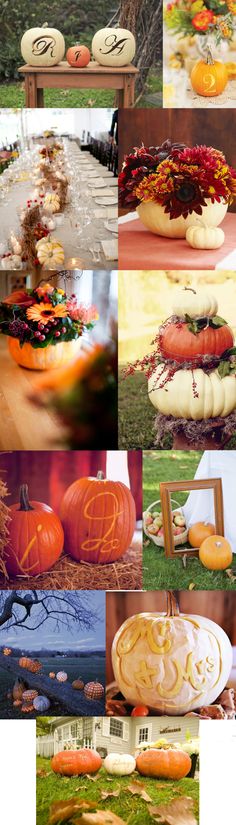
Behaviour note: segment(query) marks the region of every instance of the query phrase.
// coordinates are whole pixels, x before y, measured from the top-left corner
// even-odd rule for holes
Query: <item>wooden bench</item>
[[[63,61],[57,65],[49,68],[45,67],[33,67],[27,64],[18,69],[19,73],[25,76],[25,104],[26,108],[44,108],[44,88],[81,89],[114,89],[117,93],[117,106],[120,108],[129,108],[134,105],[135,83],[136,77],[139,71],[136,67],[131,64],[127,66],[116,68],[104,67],[93,61],[90,62],[86,68],[78,69],[70,67],[66,61]]]

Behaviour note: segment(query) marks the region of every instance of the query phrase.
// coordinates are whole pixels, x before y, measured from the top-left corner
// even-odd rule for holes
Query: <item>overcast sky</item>
[[[25,629],[24,627],[10,628],[8,630],[0,627],[0,646],[5,644],[20,647],[32,647],[35,649],[45,648],[62,650],[67,648],[84,651],[98,648],[99,649],[105,648],[105,595],[103,591],[79,592],[80,602],[84,600],[84,605],[86,609],[90,608],[98,612],[101,620],[96,622],[93,629],[87,631],[79,628],[74,624],[69,628],[64,624],[60,624],[60,629],[56,631],[55,622],[50,616],[38,630]],[[34,621],[35,621],[36,611],[40,608],[33,608]],[[33,624],[31,620],[27,620],[27,625]]]

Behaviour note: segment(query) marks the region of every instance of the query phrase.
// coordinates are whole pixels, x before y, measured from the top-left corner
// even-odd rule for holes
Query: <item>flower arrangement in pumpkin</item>
[[[231,203],[236,195],[236,170],[229,166],[222,152],[212,147],[203,146],[187,147],[181,144],[172,144],[168,139],[162,146],[155,149],[142,147],[134,149],[132,153],[125,157],[123,168],[119,176],[119,197],[121,206],[137,207],[141,202],[153,202],[162,206],[171,219],[182,217],[186,218],[194,212],[202,216],[202,208],[208,205],[205,201]]]
[[[190,288],[185,288],[176,295],[173,305],[173,313],[160,327],[152,343],[154,350],[127,367],[124,374],[131,375],[139,368],[147,377],[149,399],[164,419],[187,421],[205,421],[209,419],[222,421],[236,410],[236,350],[233,333],[225,320],[218,315],[218,306],[215,297]]]
[[[21,348],[26,344],[30,344],[34,349],[43,348],[63,342],[69,342],[79,339],[86,330],[91,330],[98,318],[97,308],[93,305],[88,307],[78,302],[74,294],[69,299],[64,290],[53,286],[49,283],[41,283],[37,288],[17,291],[6,297],[0,305],[0,332],[14,339],[18,340]]]
[[[211,0],[173,0],[167,4],[164,13],[164,20],[167,27],[174,34],[181,34],[185,36],[200,34],[205,38],[212,33],[214,34],[217,42],[223,39],[230,40],[232,37],[235,26],[236,4],[233,0],[216,0],[212,4]]]

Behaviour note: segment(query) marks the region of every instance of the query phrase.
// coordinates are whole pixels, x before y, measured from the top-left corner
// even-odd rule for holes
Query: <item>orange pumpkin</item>
[[[33,704],[22,704],[22,708],[21,709],[23,713],[30,713],[34,711],[34,707]]]
[[[22,700],[18,699],[17,699],[13,701],[13,706],[16,707],[21,707],[22,703]]]
[[[90,61],[90,57],[91,57],[89,49],[83,45],[78,44],[67,49],[66,58],[70,66],[74,68],[83,68],[87,66]]]
[[[50,569],[59,558],[62,552],[64,541],[64,535],[60,520],[50,507],[43,503],[35,501],[29,501],[28,492],[28,487],[25,483],[20,489],[20,502],[10,506],[9,538],[5,550],[5,561],[8,574],[13,576],[20,575],[35,576]]]
[[[85,774],[92,774],[98,771],[102,764],[102,760],[100,756],[96,751],[85,748],[74,751],[65,751],[57,753],[51,760],[51,767],[54,772],[66,776],[75,776]]]
[[[60,514],[65,534],[65,549],[75,560],[101,564],[114,562],[126,552],[131,542],[135,526],[135,504],[132,494],[126,485],[118,481],[110,481],[104,478],[103,473],[99,472],[96,478],[82,478],[74,482],[67,490],[62,501]]]
[[[85,697],[91,700],[100,700],[103,698],[104,692],[104,688],[102,684],[97,681],[93,681],[95,682],[89,682],[85,685],[84,690]]]
[[[234,346],[234,337],[231,329],[226,323],[220,327],[214,328],[209,326],[195,334],[189,330],[187,322],[179,322],[177,324],[173,322],[166,325],[160,334],[160,351],[163,358],[175,360],[176,362],[181,363],[190,360],[196,365],[202,365],[203,355],[214,355],[219,356],[226,350]]]
[[[42,664],[37,660],[30,659],[29,657],[23,657],[25,656],[19,658],[19,666],[33,673],[41,672],[42,668]]]
[[[49,678],[54,679],[55,679],[56,675],[55,672],[50,672],[49,674]]]
[[[223,92],[228,82],[228,73],[225,64],[220,61],[214,61],[212,57],[209,53],[207,58],[197,62],[193,68],[191,74],[191,83],[194,90],[198,94],[205,97],[217,96]]]
[[[27,689],[29,690],[25,690],[22,695],[22,699],[24,704],[32,704],[34,699],[38,696],[38,691],[33,689]]]
[[[12,649],[5,647],[3,650],[3,655],[7,656],[11,655],[12,651]]]
[[[72,682],[72,688],[78,690],[83,690],[84,688],[84,683],[82,679],[80,677]]]
[[[199,557],[204,567],[210,570],[223,570],[229,567],[232,562],[232,550],[229,542],[223,537],[216,535],[208,536],[202,543],[199,550]]]
[[[177,780],[184,778],[189,772],[191,768],[191,759],[189,755],[183,751],[177,748],[161,749],[150,748],[138,755],[136,762],[136,768],[141,775],[150,777]]]
[[[189,528],[188,535],[188,540],[190,545],[194,548],[199,548],[204,540],[210,536],[215,535],[215,527],[213,524],[205,522],[198,522]]]

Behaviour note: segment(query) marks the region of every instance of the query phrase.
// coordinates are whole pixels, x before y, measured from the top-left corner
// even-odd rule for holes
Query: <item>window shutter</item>
[[[106,718],[104,717],[102,721],[102,732],[103,736],[109,737],[110,733],[110,718]]]
[[[125,742],[129,741],[129,723],[126,721],[124,721],[123,724],[123,739]]]

